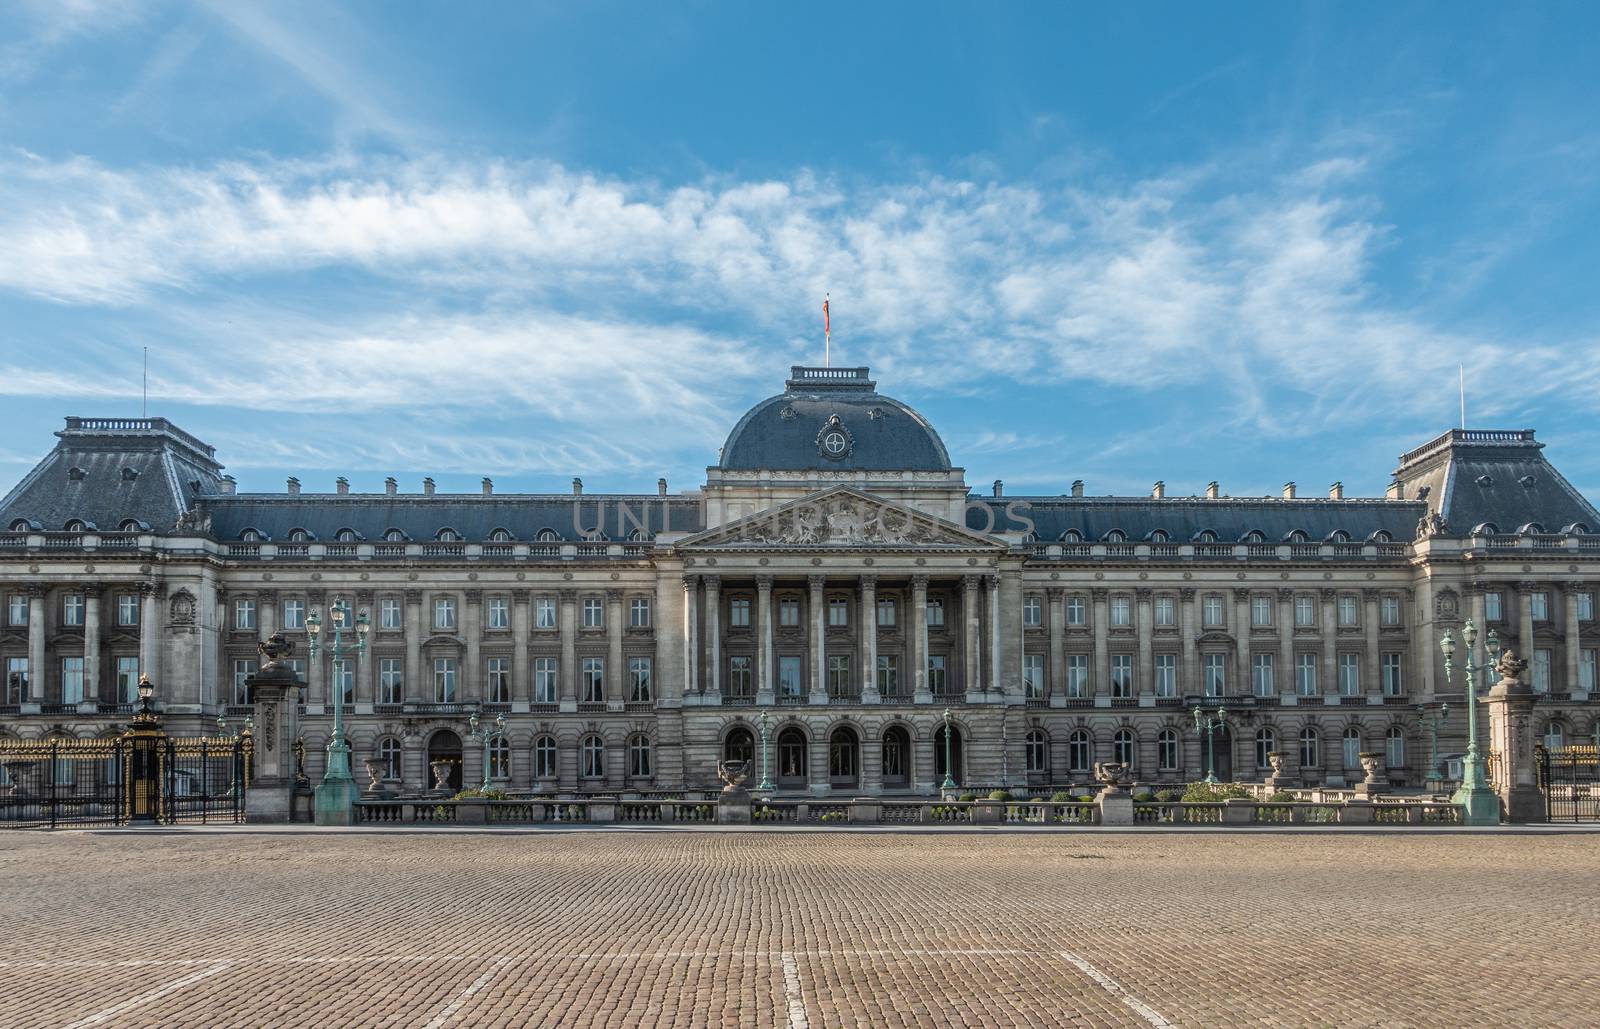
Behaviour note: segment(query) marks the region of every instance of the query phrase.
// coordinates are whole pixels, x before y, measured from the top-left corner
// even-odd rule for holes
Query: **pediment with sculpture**
[[[847,488],[836,488],[746,517],[679,541],[678,548],[738,548],[763,547],[829,548],[876,547],[897,548],[916,547],[953,548],[990,551],[1005,549],[1005,544],[944,519]]]

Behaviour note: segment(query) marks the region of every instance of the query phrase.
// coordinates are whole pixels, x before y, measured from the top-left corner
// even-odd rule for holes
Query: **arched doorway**
[[[946,756],[948,751],[952,769],[950,776],[958,786],[964,783],[964,740],[960,728],[953,725],[949,727],[950,738],[948,748],[946,744],[946,727],[941,725],[933,736],[935,775],[941,785],[946,780]]]
[[[447,781],[452,792],[462,790],[463,781],[462,758],[462,740],[456,733],[450,730],[440,730],[430,737],[428,745],[428,787],[433,788],[435,780],[432,768],[434,761],[446,761],[453,764]]]
[[[860,753],[859,742],[855,732],[848,727],[840,726],[831,733],[829,745],[829,783],[834,788],[852,788],[859,785],[860,778],[859,761]]]
[[[787,788],[804,789],[808,784],[807,742],[804,733],[798,728],[792,726],[781,731],[777,738],[777,784],[780,789]]]
[[[1233,781],[1233,742],[1230,730],[1226,726],[1215,731],[1213,739],[1215,776],[1219,782],[1227,783]]]
[[[722,759],[726,762],[744,761],[748,767],[755,769],[755,765],[750,763],[756,759],[754,738],[749,729],[737,727],[730,731],[724,739]]]
[[[911,782],[910,772],[911,764],[911,747],[909,735],[903,727],[891,726],[883,732],[881,747],[881,779],[885,790],[909,789]]]

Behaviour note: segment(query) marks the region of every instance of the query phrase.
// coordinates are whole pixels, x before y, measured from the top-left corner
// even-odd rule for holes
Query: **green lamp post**
[[[953,777],[952,742],[952,714],[949,708],[945,708],[942,715],[945,728],[945,737],[944,735],[946,773],[940,789],[944,790],[952,790],[958,787]]]
[[[487,792],[491,787],[491,743],[497,738],[504,741],[507,722],[503,713],[498,714],[492,727],[486,726],[480,729],[480,713],[476,710],[469,716],[469,728],[466,734],[468,739],[481,740],[483,748],[483,775],[480,791]]]
[[[767,710],[762,710],[757,720],[761,745],[761,767],[762,771],[758,791],[769,793],[773,791],[774,787],[770,777],[769,724],[769,716]]]
[[[1430,713],[1426,705],[1418,705],[1417,710],[1420,720],[1429,726],[1430,734],[1430,749],[1429,770],[1423,784],[1432,792],[1438,792],[1443,781],[1438,762],[1438,730],[1448,719],[1449,707],[1448,703],[1442,703],[1436,712]]]
[[[343,733],[343,686],[335,682],[332,687],[334,724],[327,748],[327,760],[323,780],[316,789],[314,807],[316,824],[324,825],[346,825],[352,823],[358,790],[350,769],[350,750]],[[332,637],[331,644],[326,648],[335,662],[346,660],[352,655],[359,659],[364,658],[370,625],[364,611],[352,620],[350,606],[341,598],[337,598],[328,613]],[[314,609],[306,619],[310,659],[316,661],[320,651],[322,623],[319,613]],[[353,643],[347,641],[346,634],[353,631],[355,639]]]
[[[1498,658],[1500,647],[1496,633],[1491,629],[1486,639],[1487,664],[1481,666],[1475,661],[1476,627],[1469,621],[1464,624],[1462,637],[1466,647],[1464,680],[1468,715],[1468,748],[1465,758],[1461,785],[1452,796],[1451,801],[1463,807],[1463,825],[1497,825],[1500,821],[1500,800],[1489,786],[1478,744],[1476,703],[1478,675],[1491,669]],[[1444,658],[1444,669],[1447,685],[1452,683],[1455,640],[1447,629],[1440,643]]]
[[[1193,711],[1195,732],[1205,736],[1207,747],[1207,772],[1203,781],[1210,785],[1217,785],[1219,781],[1215,775],[1214,754],[1214,734],[1227,727],[1227,711],[1223,708],[1219,708],[1214,716],[1205,716],[1201,707],[1196,706]]]

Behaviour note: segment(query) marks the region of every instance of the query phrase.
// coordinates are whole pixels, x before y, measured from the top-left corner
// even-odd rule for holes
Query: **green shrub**
[[[1056,791],[1051,795],[1050,800],[1053,803],[1066,803],[1074,800],[1073,795],[1067,791]]]
[[[1182,797],[1183,802],[1192,803],[1217,802],[1229,799],[1249,798],[1252,794],[1243,787],[1231,784],[1218,784],[1214,786],[1204,782],[1197,782],[1189,785]]]
[[[1095,791],[1086,789],[1081,789],[1076,792],[1076,800],[1085,802],[1094,800],[1096,795]]]
[[[961,802],[972,802],[976,800],[976,794],[971,792],[960,793],[957,799]]]
[[[1156,792],[1155,799],[1157,802],[1168,803],[1178,802],[1183,796],[1182,792],[1174,789],[1167,789]]]
[[[1007,802],[1011,800],[1013,796],[1007,791],[1002,789],[998,789],[991,792],[988,799],[995,802]]]
[[[507,800],[508,796],[504,789],[497,787],[492,787],[487,790],[475,787],[461,790],[451,799],[456,800],[478,799],[491,800]]]
[[[1291,803],[1296,802],[1297,798],[1294,794],[1286,791],[1277,791],[1268,798],[1268,802],[1273,803]]]
[[[1133,800],[1139,802],[1148,802],[1153,799],[1153,793],[1149,790],[1141,790],[1133,793]]]

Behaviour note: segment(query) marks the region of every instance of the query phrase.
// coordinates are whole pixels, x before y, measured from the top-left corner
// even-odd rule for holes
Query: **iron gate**
[[[4,742],[0,749],[0,828],[53,828],[122,824],[126,813],[126,784],[129,773],[129,749],[122,738],[81,740],[55,739]]]
[[[1600,753],[1595,746],[1571,746],[1550,750],[1541,745],[1536,748],[1536,760],[1540,786],[1545,796],[1547,820],[1553,822],[1600,822]]]
[[[245,791],[248,786],[249,768],[244,737],[197,737],[165,740],[164,750],[161,821],[170,824],[181,822],[244,822]]]

